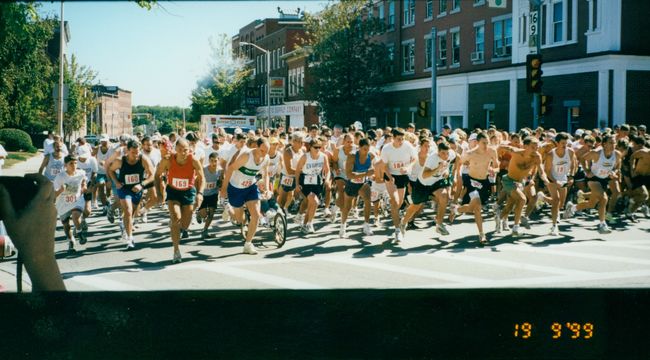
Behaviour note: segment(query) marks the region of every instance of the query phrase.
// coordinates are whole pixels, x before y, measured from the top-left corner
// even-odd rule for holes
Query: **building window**
[[[438,55],[439,53],[438,67],[446,67],[447,65],[447,42],[446,33],[439,33],[438,36]]]
[[[382,1],[378,6],[378,17],[382,22],[382,24],[385,17],[384,14],[384,4]]]
[[[387,46],[387,50],[389,62],[389,67],[388,71],[390,75],[394,75],[395,71],[394,67],[395,59],[395,44],[391,44]]]
[[[425,69],[431,69],[432,63],[432,59],[431,55],[432,49],[432,39],[430,35],[424,37],[425,43]]]
[[[494,33],[494,57],[507,57],[511,56],[512,50],[512,18],[507,18],[505,19],[493,21]]]
[[[471,56],[471,60],[474,62],[482,62],[484,59],[484,52],[485,28],[484,24],[478,24],[474,26],[475,40],[475,52]]]
[[[408,42],[402,43],[402,50],[403,64],[402,73],[405,74],[414,73],[415,51],[415,44],[414,40],[409,40]]]
[[[452,61],[451,66],[460,64],[460,34],[459,30],[456,30],[451,32],[452,38]]]
[[[528,41],[528,19],[529,14],[525,13],[520,16],[520,22],[519,20],[520,28],[520,37],[519,35],[521,45],[525,45]]]
[[[460,7],[461,1],[459,0],[452,0],[452,8],[451,12],[453,13],[458,12],[460,11]]]
[[[392,0],[389,2],[388,19],[388,30],[394,30],[395,28],[395,2],[396,1]]]
[[[439,0],[439,9],[438,16],[441,16],[446,15],[447,9],[447,0]]]
[[[433,0],[426,0],[426,10],[425,19],[431,19],[433,16]]]
[[[564,40],[563,33],[563,25],[564,21],[563,10],[563,2],[557,2],[553,3],[552,10],[552,20],[553,42],[560,42]]]
[[[403,0],[403,26],[413,25],[415,22],[415,0]]]
[[[593,32],[600,30],[600,16],[601,12],[599,7],[602,3],[602,0],[589,0],[589,25],[588,30]]]

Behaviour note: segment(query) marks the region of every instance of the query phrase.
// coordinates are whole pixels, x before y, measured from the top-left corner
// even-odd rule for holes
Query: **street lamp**
[[[247,45],[252,46],[256,48],[266,54],[267,74],[267,118],[270,125],[271,121],[271,116],[270,93],[270,51],[267,50],[255,44],[247,42],[239,42],[239,46]],[[265,130],[264,122],[262,122],[262,129]]]

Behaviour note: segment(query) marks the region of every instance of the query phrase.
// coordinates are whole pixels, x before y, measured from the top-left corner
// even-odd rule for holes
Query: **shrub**
[[[17,129],[6,129],[0,129],[0,141],[5,142],[5,149],[8,151],[16,151],[23,150],[33,152],[30,150],[35,149],[32,143],[30,136],[25,132],[21,130]]]

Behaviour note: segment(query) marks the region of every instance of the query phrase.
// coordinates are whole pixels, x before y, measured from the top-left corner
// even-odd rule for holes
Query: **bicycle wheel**
[[[284,213],[281,209],[275,216],[273,220],[274,241],[279,249],[285,244],[287,235],[287,221]]]
[[[241,226],[241,234],[244,239],[245,241],[247,237],[248,228],[248,226],[250,219],[250,215],[248,211],[249,210],[244,210],[244,215],[243,220]]]

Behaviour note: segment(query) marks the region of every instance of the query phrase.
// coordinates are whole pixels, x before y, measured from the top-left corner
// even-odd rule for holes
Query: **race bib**
[[[216,182],[207,182],[206,184],[206,188],[207,190],[211,190],[216,188]]]
[[[479,189],[479,190],[483,188],[483,184],[478,181],[471,179],[470,180],[471,186],[475,188],[475,189]]]
[[[365,181],[365,177],[361,177],[363,178],[358,178],[350,180],[352,183],[357,184],[363,184]]]
[[[184,189],[189,188],[189,180],[187,179],[183,179],[173,178],[172,181],[172,186],[178,189]]]
[[[75,194],[67,194],[69,195],[64,195],[64,202],[68,204],[72,204],[76,202],[77,200],[77,198]]]
[[[559,174],[564,174],[566,171],[566,166],[562,165],[560,165],[555,167],[555,172]]]
[[[140,183],[140,179],[139,174],[126,174],[125,177],[125,184],[128,185],[132,185]]]
[[[598,176],[602,178],[608,177],[609,175],[609,170],[605,169],[600,169],[598,173]]]
[[[316,175],[305,175],[304,180],[305,185],[317,185],[318,183],[318,176]]]
[[[396,170],[398,170],[404,167],[404,162],[393,162],[392,164],[392,168]]]
[[[58,175],[60,173],[61,169],[57,168],[51,168],[50,171],[51,175],[54,176]]]
[[[245,180],[241,182],[240,185],[242,188],[246,188],[250,187],[253,183],[253,181],[251,180]]]
[[[294,178],[292,177],[282,176],[281,184],[284,186],[290,187],[293,186],[294,180]]]

